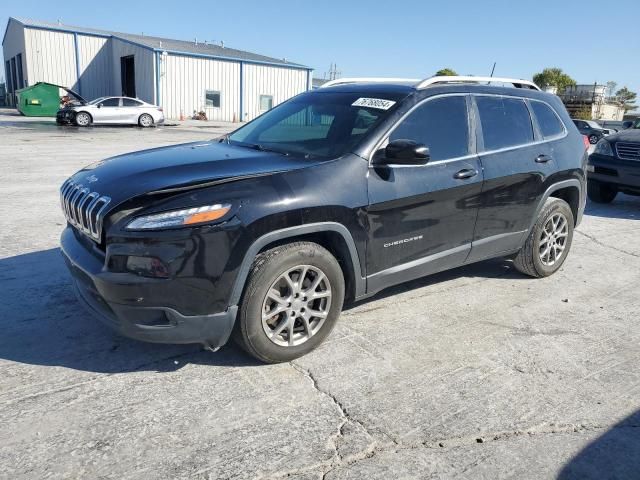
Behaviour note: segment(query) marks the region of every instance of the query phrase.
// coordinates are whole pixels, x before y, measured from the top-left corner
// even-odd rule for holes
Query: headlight
[[[594,152],[600,155],[607,156],[613,156],[613,152],[611,146],[611,145],[607,140],[603,139],[601,139],[596,145]]]
[[[212,205],[172,211],[148,215],[136,218],[129,223],[126,227],[127,230],[140,230],[157,229],[180,226],[191,226],[205,223],[220,219],[229,212],[231,205],[227,204]]]

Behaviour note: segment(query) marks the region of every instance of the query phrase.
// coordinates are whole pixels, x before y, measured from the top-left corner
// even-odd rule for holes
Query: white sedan
[[[138,125],[142,127],[150,127],[164,122],[164,115],[161,108],[138,99],[127,97],[101,97],[89,102],[82,100],[66,106],[57,112],[56,119],[58,124],[72,123],[83,128],[93,124],[125,124]]]

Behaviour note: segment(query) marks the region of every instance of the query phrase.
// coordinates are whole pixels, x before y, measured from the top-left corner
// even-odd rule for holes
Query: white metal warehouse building
[[[306,66],[206,42],[193,42],[83,28],[12,17],[8,22],[3,39],[7,92],[12,94],[17,90],[41,81],[70,88],[88,100],[102,96],[131,96],[161,106],[167,118],[189,117],[196,111],[205,111],[209,119],[224,121],[248,121],[281,102],[311,88],[312,69]]]

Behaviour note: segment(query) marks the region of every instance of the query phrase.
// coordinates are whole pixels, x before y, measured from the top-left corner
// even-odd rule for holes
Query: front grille
[[[101,240],[103,222],[106,211],[111,199],[96,192],[92,192],[81,184],[68,180],[60,188],[61,206],[64,214],[68,222],[96,242],[100,242]]]
[[[631,160],[640,161],[640,143],[629,143],[618,142],[616,145],[616,151],[619,158],[625,160]]]

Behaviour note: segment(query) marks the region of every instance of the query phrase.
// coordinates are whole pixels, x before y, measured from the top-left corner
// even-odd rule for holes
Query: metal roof
[[[167,51],[168,53],[208,57],[253,63],[266,64],[285,67],[311,70],[311,68],[304,65],[280,59],[222,46],[209,43],[171,39],[160,37],[132,34],[105,30],[68,25],[60,23],[47,22],[23,17],[10,17],[9,21],[14,20],[29,28],[50,30],[117,38],[126,41],[157,51]]]

